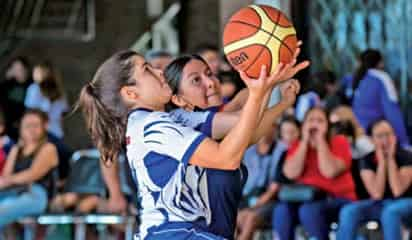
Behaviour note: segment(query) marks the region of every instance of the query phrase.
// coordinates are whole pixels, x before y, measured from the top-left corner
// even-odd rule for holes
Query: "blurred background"
[[[3,77],[8,63],[13,57],[24,55],[34,62],[40,59],[49,59],[61,72],[64,87],[71,107],[75,103],[81,85],[92,78],[93,73],[100,62],[117,50],[128,48],[144,53],[149,49],[165,49],[174,54],[194,51],[199,44],[205,43],[221,47],[221,36],[223,28],[230,15],[242,7],[254,2],[275,6],[287,14],[295,25],[299,39],[304,41],[302,58],[310,59],[312,64],[309,70],[303,73],[300,77],[304,86],[308,74],[325,68],[336,73],[338,79],[356,68],[358,54],[369,47],[379,49],[385,57],[385,67],[393,78],[400,95],[400,101],[406,117],[408,129],[412,127],[412,113],[409,109],[412,72],[412,32],[407,29],[412,23],[412,3],[407,0],[370,0],[366,1],[354,0],[343,1],[335,0],[330,1],[320,0],[305,1],[293,0],[272,0],[262,1],[239,0],[235,1],[213,0],[184,0],[180,1],[168,0],[121,0],[117,1],[73,0],[1,0],[0,5],[0,71]],[[66,142],[76,148],[88,146],[88,137],[81,125],[81,120],[77,113],[64,118],[64,128],[71,133],[65,136]]]
[[[126,161],[121,156],[121,161],[125,167],[120,169],[122,191],[132,207],[128,211],[130,219],[122,215],[76,218],[78,215],[64,215],[73,209],[77,213],[94,213],[106,208],[100,201],[108,196],[99,168],[99,153],[93,148],[80,111],[73,111],[82,86],[92,79],[97,67],[117,50],[132,49],[152,59],[160,57],[172,58],[187,53],[211,53],[203,56],[212,68],[212,61],[218,62],[216,73],[221,81],[223,94],[227,89],[229,99],[243,86],[230,70],[222,50],[222,32],[230,16],[241,8],[253,3],[270,5],[283,11],[294,24],[298,37],[303,43],[299,60],[310,59],[310,67],[296,75],[303,88],[294,109],[287,113],[292,119],[283,119],[294,131],[293,140],[298,138],[303,116],[311,107],[320,106],[335,114],[335,120],[331,117],[329,121],[345,120],[349,126],[331,124],[330,128],[340,134],[347,134],[354,150],[358,128],[363,138],[373,138],[362,123],[355,119],[365,109],[337,108],[342,104],[351,105],[357,89],[346,77],[354,73],[360,68],[360,54],[369,48],[378,50],[384,60],[383,70],[390,75],[391,80],[383,79],[388,100],[380,105],[392,104],[384,117],[391,118],[391,113],[395,112],[395,120],[390,122],[405,149],[410,149],[412,128],[412,4],[409,0],[180,0],[0,0],[0,120],[0,142],[3,149],[0,153],[0,175],[12,142],[19,144],[18,126],[25,109],[39,108],[48,114],[49,127],[45,133],[58,150],[58,172],[55,177],[50,169],[50,179],[57,184],[47,188],[55,198],[49,197],[48,209],[53,213],[61,213],[58,218],[45,214],[45,218],[36,218],[34,222],[45,225],[76,223],[77,228],[37,230],[36,239],[63,239],[63,235],[70,239],[109,239],[104,235],[109,231],[122,234],[112,234],[112,239],[130,239],[135,225],[136,197]],[[269,142],[262,141],[263,147],[272,150],[262,155],[271,154],[280,159],[293,141],[283,139],[281,126],[284,122],[275,122],[273,132],[268,133]],[[19,234],[9,233],[5,236],[22,236],[26,239],[34,239],[30,219],[11,229]],[[362,185],[357,165],[353,163],[351,171],[356,184]],[[258,179],[265,169],[249,169],[251,179]],[[379,228],[377,222],[371,220],[365,228],[372,232]],[[277,153],[273,151],[283,141],[287,141],[287,147]],[[255,186],[251,183],[250,192],[263,192],[263,186]],[[85,230],[86,224],[97,224],[92,233]],[[124,224],[118,229],[107,229],[107,224]],[[247,202],[256,201],[256,196],[243,195]],[[263,228],[271,239],[270,224]],[[409,237],[412,225],[408,225],[405,236]],[[336,218],[330,228],[336,230]],[[254,239],[265,239],[265,235],[261,234]],[[368,239],[377,239],[379,234],[373,235]]]

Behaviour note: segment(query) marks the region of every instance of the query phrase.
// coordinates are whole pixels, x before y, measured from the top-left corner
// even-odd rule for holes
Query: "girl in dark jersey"
[[[172,99],[175,104],[171,108],[181,107],[171,113],[182,121],[193,122],[192,127],[202,129],[210,134],[212,138],[218,139],[225,135],[225,132],[232,127],[237,120],[245,100],[248,94],[247,90],[242,91],[229,102],[224,104],[220,91],[220,83],[207,64],[202,58],[196,55],[177,58],[165,69],[165,77],[172,89],[173,93]],[[229,239],[233,239],[239,202],[241,197],[242,189],[247,177],[247,170],[243,164],[238,170],[224,170],[208,169],[207,174],[209,190],[209,200],[213,214],[211,223],[209,227],[210,231]],[[253,142],[255,142],[271,127],[273,122],[280,114],[294,103],[296,94],[299,90],[299,83],[295,80],[286,83],[283,89],[285,99],[277,105],[267,110],[259,126],[256,130]],[[296,60],[282,69],[283,81],[290,78],[302,69],[308,66],[308,62],[304,62],[295,66]],[[206,111],[216,112],[213,119],[204,122],[194,120],[199,118],[194,110],[201,112]],[[242,80],[246,77],[241,74]],[[295,57],[300,52],[297,51]]]

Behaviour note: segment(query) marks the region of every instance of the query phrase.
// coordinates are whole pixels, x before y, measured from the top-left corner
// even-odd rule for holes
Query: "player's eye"
[[[192,78],[192,82],[191,80],[192,84],[197,85],[199,85],[201,81],[201,78],[199,76],[195,76],[197,77]]]

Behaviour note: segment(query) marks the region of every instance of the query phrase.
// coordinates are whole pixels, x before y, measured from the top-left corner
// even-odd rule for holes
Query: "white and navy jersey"
[[[211,214],[209,203],[206,171],[200,167],[189,165],[189,160],[200,143],[205,139],[206,135],[175,121],[168,112],[154,112],[138,108],[129,114],[126,133],[127,149],[127,157],[135,179],[138,185],[138,197],[140,204],[141,221],[140,230],[140,237],[144,238],[158,227],[167,225],[167,223],[203,221],[207,224],[210,224]]]
[[[182,109],[176,109],[172,111],[171,110],[170,114],[172,118],[175,121],[184,125],[188,127],[190,127],[201,132],[210,137],[211,137],[212,133],[212,125],[213,119],[216,113],[216,112],[211,111],[197,112],[192,112],[186,111]]]
[[[242,194],[242,190],[245,184],[248,174],[246,167],[242,164],[240,168],[235,170],[206,169],[208,186],[209,186],[208,192],[210,207],[212,214],[211,219],[211,223],[207,226],[207,230],[212,233],[228,239],[234,239],[234,234],[236,223],[238,209]],[[217,109],[211,109],[210,111],[188,112],[181,109],[174,110],[171,114],[176,121],[182,122],[189,126],[194,128],[211,137],[213,118],[218,107],[214,107]]]

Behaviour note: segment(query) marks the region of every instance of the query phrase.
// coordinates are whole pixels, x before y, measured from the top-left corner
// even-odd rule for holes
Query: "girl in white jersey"
[[[222,237],[210,233],[205,230],[211,215],[208,198],[207,181],[204,168],[235,169],[239,167],[243,153],[248,146],[254,131],[262,115],[265,100],[267,100],[272,87],[282,78],[283,71],[279,70],[267,78],[264,66],[258,79],[243,78],[250,91],[239,120],[220,143],[215,141],[177,121],[164,111],[166,103],[170,100],[172,93],[161,72],[152,68],[143,57],[132,51],[125,51],[114,55],[103,63],[96,72],[93,81],[83,86],[78,105],[83,109],[88,129],[102,156],[102,161],[108,164],[115,160],[122,146],[126,143],[127,155],[132,172],[139,189],[138,194],[140,205],[140,232],[135,238],[154,239],[222,239]]]

